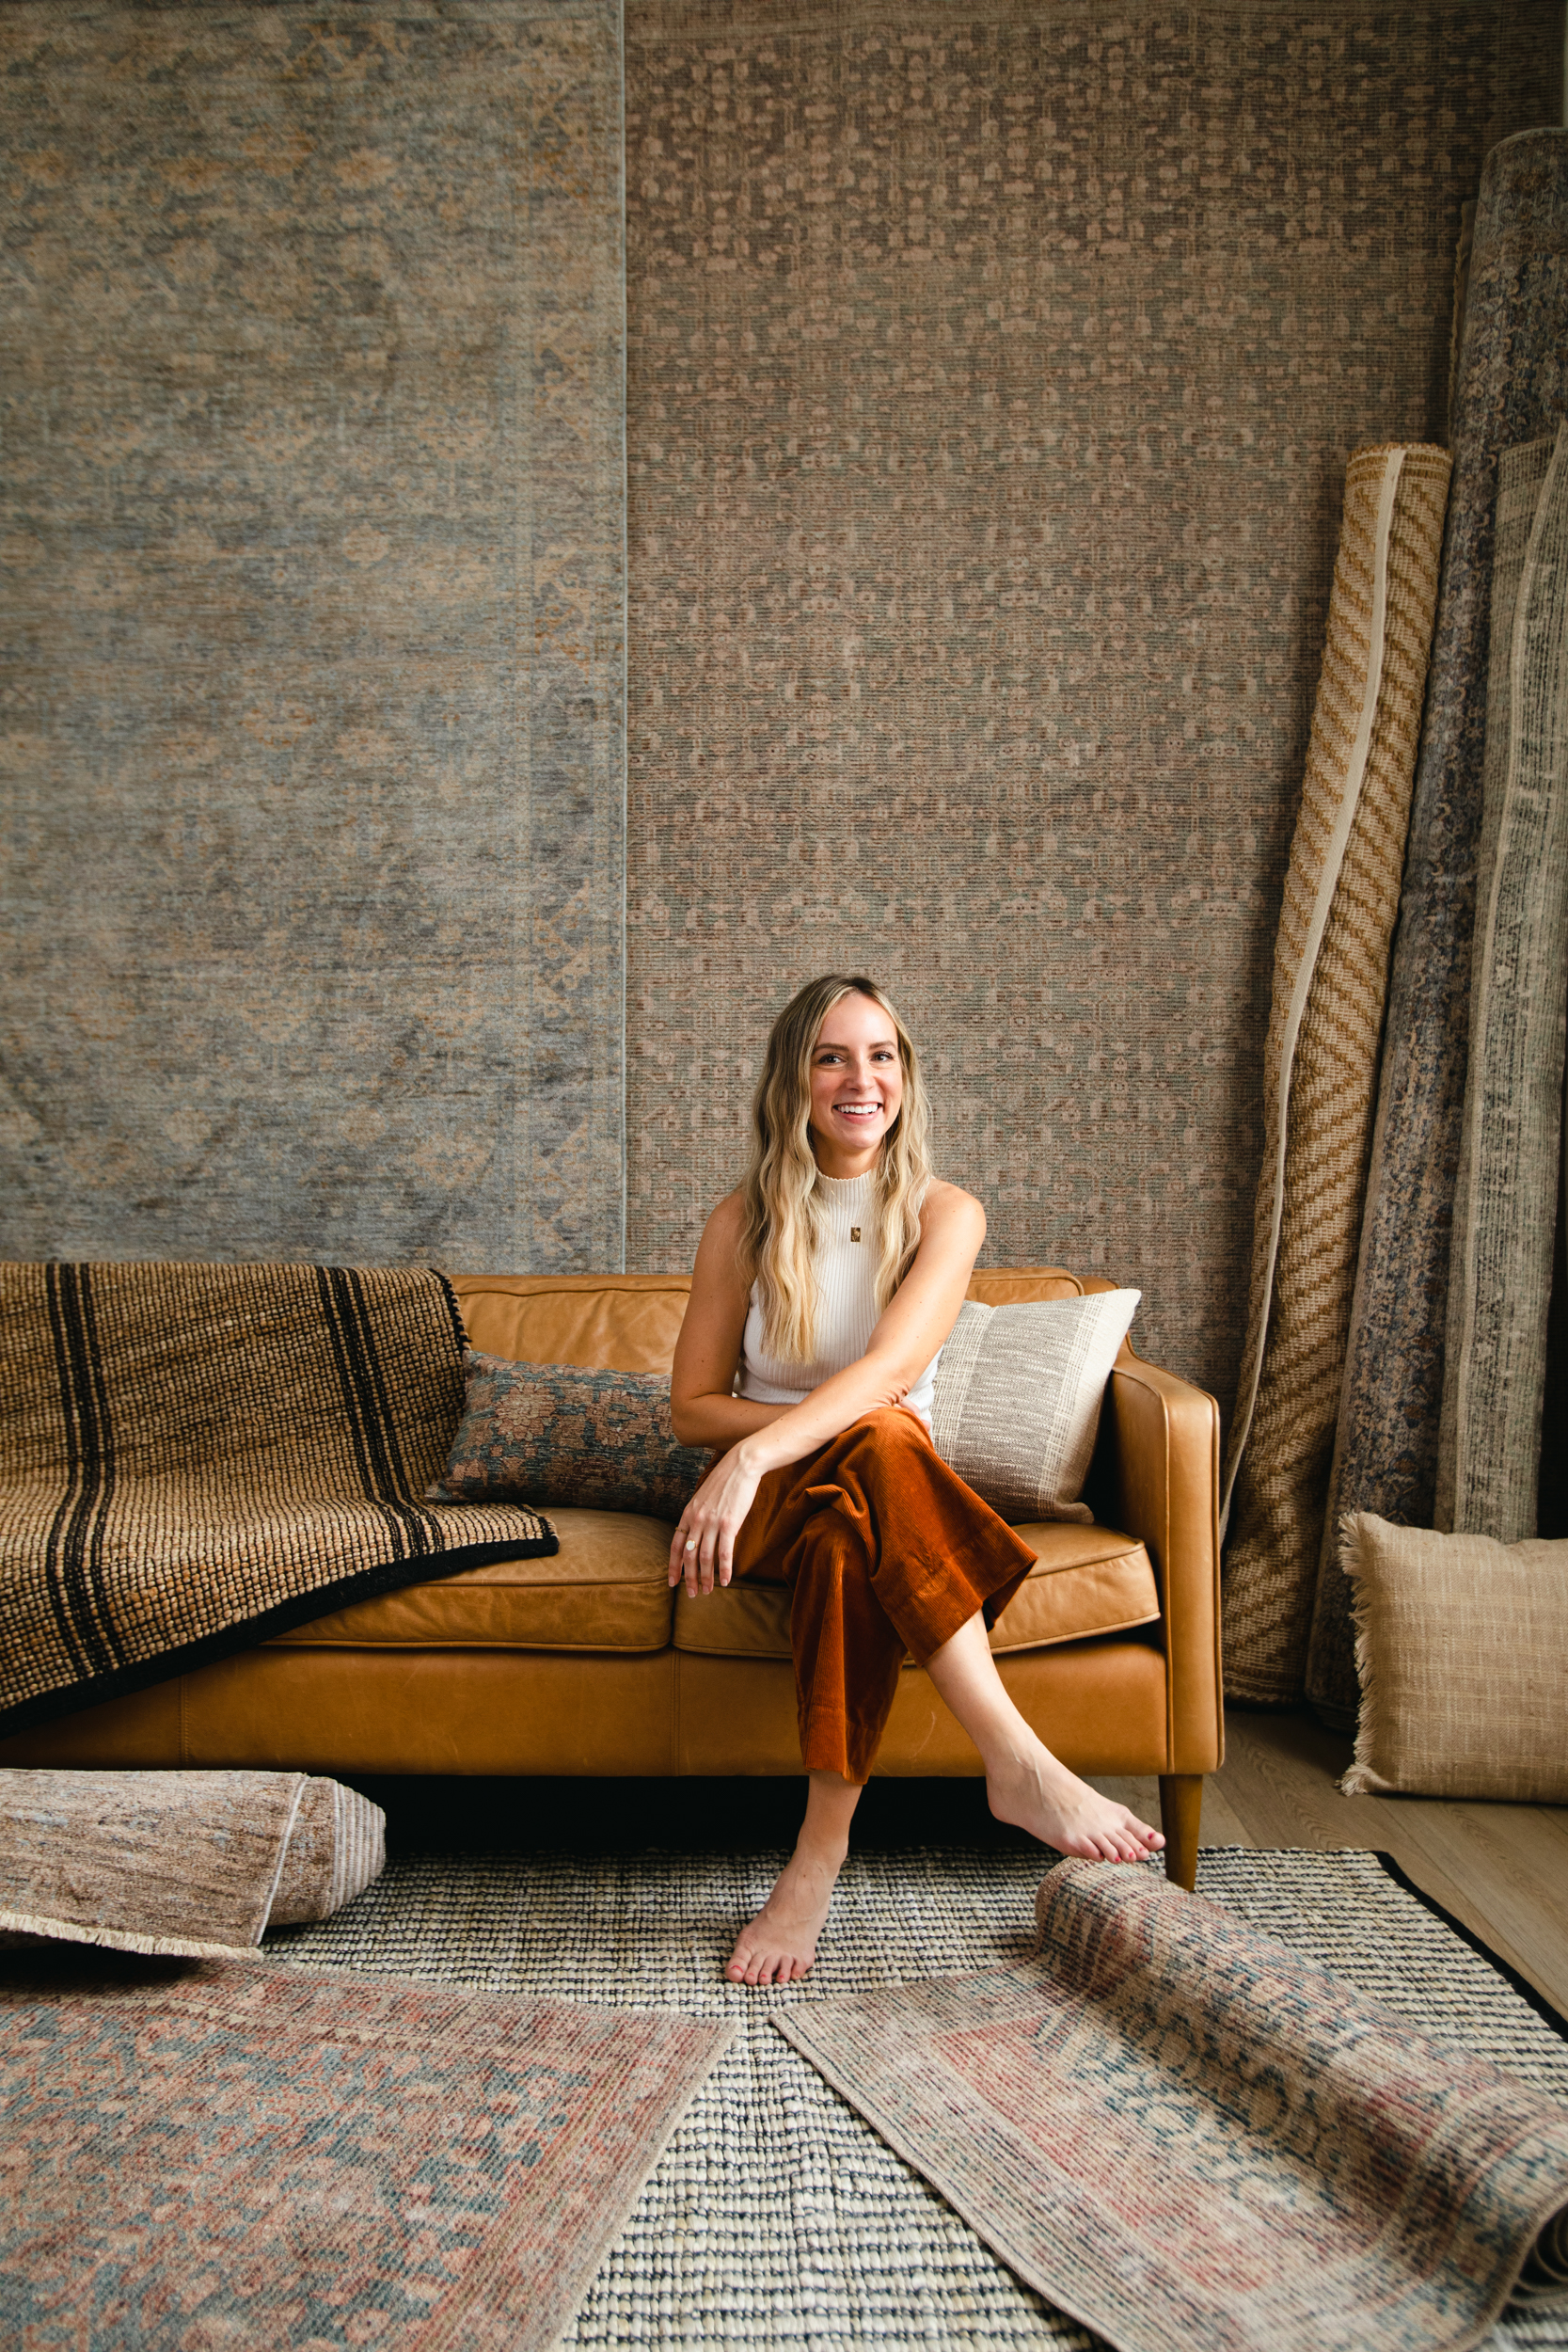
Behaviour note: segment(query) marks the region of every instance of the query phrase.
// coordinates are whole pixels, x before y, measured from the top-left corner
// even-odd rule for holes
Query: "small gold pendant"
[[[859,1243],[861,1239],[861,1228],[857,1225],[850,1228],[849,1237],[852,1243]]]

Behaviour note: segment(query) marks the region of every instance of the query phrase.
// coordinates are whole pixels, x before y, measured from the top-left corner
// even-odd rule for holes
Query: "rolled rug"
[[[1507,449],[1500,454],[1481,834],[1465,1111],[1455,1207],[1435,1516],[1437,1527],[1513,1543],[1535,1535],[1562,1120],[1568,931],[1568,423],[1552,435]]]
[[[1568,345],[1568,131],[1542,128],[1505,140],[1487,156],[1478,198],[1453,423],[1453,475],[1428,696],[1390,981],[1384,1056],[1307,1668],[1307,1694],[1330,1722],[1353,1723],[1358,1699],[1349,1591],[1337,1558],[1337,1529],[1344,1513],[1365,1509],[1397,1523],[1430,1526],[1433,1521],[1453,1212],[1467,1061],[1476,862],[1481,834],[1495,519],[1499,452],[1554,429],[1564,400],[1561,354]]]
[[[267,1928],[325,1918],[364,1889],[385,1866],[385,1815],[369,1800],[332,1779],[267,1771],[110,1771],[0,1770],[0,1932],[162,1955],[221,1959],[255,1949]]]
[[[1358,449],[1347,469],[1342,527],[1299,816],[1284,888],[1264,1068],[1264,1155],[1258,1188],[1247,1332],[1223,1490],[1225,1654],[1227,1692],[1245,1700],[1288,1701],[1301,1696],[1350,1311],[1374,1104],[1380,1037],[1434,613],[1450,462],[1447,451],[1422,445]]]
[[[1064,1861],[1039,1888],[1037,1960],[981,1976],[919,1982],[780,2012],[771,2022],[1030,2285],[1122,2352],[1468,2352],[1509,2305],[1537,2308],[1562,2294],[1568,2185],[1568,2108],[1484,2059],[1423,2033],[1267,1933],[1135,1867]]]

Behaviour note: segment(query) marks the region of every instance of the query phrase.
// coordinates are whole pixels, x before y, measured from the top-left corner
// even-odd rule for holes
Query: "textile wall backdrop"
[[[769,1019],[798,981],[823,968],[863,966],[889,984],[930,1059],[943,1168],[986,1201],[992,1263],[1062,1260],[1146,1289],[1139,1343],[1230,1401],[1243,1323],[1277,897],[1299,796],[1346,459],[1357,441],[1444,439],[1454,244],[1489,145],[1558,111],[1559,9],[1539,0],[1408,0],[1374,9],[1196,4],[1111,18],[1092,0],[812,7],[809,0],[638,0],[627,13],[629,549],[628,1264],[652,1270],[688,1264],[705,1212],[738,1169],[751,1088]]]
[[[8,644],[2,1246],[9,1255],[421,1259],[506,1270],[618,1265],[623,1216],[623,301],[619,11],[614,0],[402,0],[395,11],[329,0],[173,7],[19,0],[0,10],[0,202],[7,213],[6,511],[0,525]]]

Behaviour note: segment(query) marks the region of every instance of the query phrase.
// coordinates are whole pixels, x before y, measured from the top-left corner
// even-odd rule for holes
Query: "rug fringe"
[[[143,1935],[132,1931],[71,1921],[8,1909],[0,1909],[0,1931],[29,1935],[46,1940],[121,1950],[154,1957],[185,1957],[202,1959],[258,1959],[261,1956],[255,1946],[243,1947],[174,1936]]]

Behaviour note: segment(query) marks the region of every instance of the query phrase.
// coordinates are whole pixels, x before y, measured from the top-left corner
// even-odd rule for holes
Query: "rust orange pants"
[[[807,1771],[834,1771],[856,1783],[867,1778],[891,1708],[905,1650],[922,1665],[982,1607],[991,1622],[1035,1562],[1027,1545],[940,1458],[922,1422],[901,1407],[867,1413],[816,1454],[767,1475],[734,1547],[734,1576],[792,1587],[791,1629],[802,1758]]]

